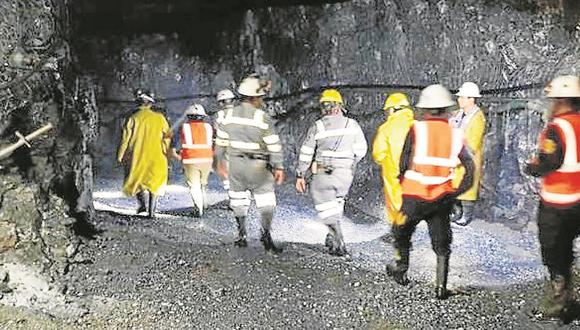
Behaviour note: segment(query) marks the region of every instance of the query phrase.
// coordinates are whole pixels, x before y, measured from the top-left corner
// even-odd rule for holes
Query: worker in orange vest
[[[561,76],[554,79],[547,87],[547,96],[553,100],[549,121],[545,129],[541,132],[539,140],[539,154],[528,162],[526,172],[534,176],[542,178],[538,216],[539,237],[543,262],[549,270],[551,283],[540,304],[538,311],[541,317],[562,317],[572,301],[571,270],[574,258],[573,253],[573,241],[580,233],[580,76]]]
[[[195,212],[194,213],[196,217],[201,217],[207,205],[207,195],[206,190],[209,174],[211,173],[213,161],[213,130],[212,125],[206,122],[207,115],[202,105],[198,104],[194,104],[187,108],[185,112],[186,118],[179,131],[179,138],[178,142],[179,154],[174,147],[173,152],[174,157],[182,162],[186,179],[194,205]]]
[[[402,188],[403,202],[401,210],[406,219],[401,223],[393,224],[391,228],[394,240],[395,256],[395,264],[387,265],[387,273],[400,284],[405,285],[409,282],[406,275],[409,264],[409,253],[411,246],[411,237],[420,220],[427,220],[433,250],[437,256],[436,297],[444,300],[448,294],[446,289],[451,240],[452,240],[449,215],[455,198],[464,192],[471,186],[473,179],[474,165],[471,154],[464,145],[463,134],[460,129],[451,128],[446,113],[456,105],[450,93],[443,85],[431,85],[422,90],[416,108],[424,111],[424,119],[414,123],[407,135],[401,156],[399,177]],[[466,169],[464,179],[456,190],[452,183],[455,170],[461,163]]]

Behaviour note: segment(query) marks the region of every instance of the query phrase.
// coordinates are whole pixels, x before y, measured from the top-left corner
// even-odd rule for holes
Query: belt
[[[240,154],[236,154],[232,156],[243,158],[255,160],[262,160],[266,161],[270,158],[269,157],[268,155],[259,154],[244,153]]]

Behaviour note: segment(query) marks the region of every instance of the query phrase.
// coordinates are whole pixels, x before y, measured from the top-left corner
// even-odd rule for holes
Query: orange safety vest
[[[561,167],[543,177],[540,195],[544,203],[557,207],[567,207],[572,206],[580,202],[580,113],[569,113],[558,116],[549,124],[557,129],[559,135],[563,142],[564,159]],[[546,137],[546,129],[541,135],[540,140],[542,144]]]
[[[204,122],[199,120],[195,120],[184,123],[180,132],[181,150],[182,164],[196,164],[213,163],[213,151],[212,147],[213,129],[210,124]]]
[[[413,156],[410,167],[404,174],[401,184],[403,192],[403,196],[428,201],[434,201],[456,190],[452,184],[455,169],[460,163],[458,156],[463,147],[463,134],[460,129],[452,128],[446,119],[430,119],[423,121],[416,121],[411,129],[414,136]]]

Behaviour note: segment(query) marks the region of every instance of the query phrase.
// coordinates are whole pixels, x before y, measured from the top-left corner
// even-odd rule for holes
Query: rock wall
[[[0,76],[0,149],[17,141],[15,131],[27,134],[48,123],[54,126],[52,130],[38,138],[30,141],[31,147],[21,147],[6,158],[0,159],[0,270],[9,263],[20,263],[44,272],[50,278],[57,278],[65,273],[76,252],[82,235],[90,237],[92,228],[87,224],[92,208],[90,189],[92,185],[92,165],[90,146],[95,137],[97,117],[92,81],[78,74],[74,66],[74,57],[67,41],[70,31],[66,1],[20,0],[4,0],[0,4],[0,62],[2,69]]]
[[[542,125],[541,114],[546,105],[542,98],[542,86],[555,74],[580,72],[579,26],[568,18],[578,14],[560,6],[544,6],[551,1],[503,2],[497,1],[358,0],[326,5],[255,9],[244,14],[238,31],[227,27],[206,37],[217,40],[211,54],[198,54],[195,40],[179,34],[101,37],[88,38],[79,43],[88,50],[81,62],[87,70],[94,73],[102,88],[99,93],[101,119],[98,176],[110,174],[123,116],[132,110],[132,104],[118,100],[129,100],[132,88],[144,86],[154,89],[161,98],[165,98],[168,117],[173,120],[179,117],[186,104],[194,99],[213,110],[215,104],[210,95],[225,87],[233,87],[245,73],[257,71],[274,80],[275,92],[268,109],[276,116],[285,147],[287,165],[291,170],[296,162],[298,149],[307,127],[318,116],[316,99],[320,90],[327,85],[339,86],[348,103],[349,115],[360,121],[370,142],[384,116],[380,109],[386,94],[399,89],[409,93],[415,102],[420,86],[440,82],[455,90],[466,80],[476,81],[486,93],[481,102],[487,110],[486,159],[481,201],[478,206],[479,215],[488,220],[502,222],[521,228],[534,216],[536,182],[522,173],[523,162],[532,152],[537,134]],[[364,197],[366,210],[372,215],[382,217],[382,195],[378,170],[368,156],[359,167],[349,204],[356,207]]]

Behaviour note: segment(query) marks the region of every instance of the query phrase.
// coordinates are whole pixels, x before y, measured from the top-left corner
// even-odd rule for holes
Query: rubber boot
[[[346,245],[343,239],[343,236],[341,230],[340,223],[335,223],[337,224],[328,225],[329,229],[329,233],[332,237],[331,245],[329,249],[329,254],[337,256],[344,256],[347,254]]]
[[[407,272],[409,265],[409,252],[396,249],[395,252],[395,264],[390,264],[386,266],[386,271],[388,275],[394,279],[397,284],[405,286],[409,284],[409,281],[407,277]]]
[[[548,320],[560,318],[564,315],[569,299],[568,284],[566,278],[562,275],[553,274],[555,275],[551,275],[551,280],[545,291],[544,295],[539,304],[538,313],[537,317],[541,319]]]
[[[151,193],[149,195],[149,207],[148,214],[149,218],[153,219],[155,216],[155,214],[157,206],[158,197]]]
[[[282,253],[282,249],[274,244],[274,243],[271,236],[270,230],[268,230],[262,229],[261,241],[266,251],[270,251],[276,254]]]
[[[137,214],[147,212],[146,199],[146,192],[142,191],[140,192],[138,192],[136,196],[139,206],[137,210]]]
[[[326,236],[325,241],[325,246],[329,249],[331,249],[333,245],[334,239],[333,235],[329,232]]]
[[[276,246],[273,241],[270,233],[272,221],[273,221],[274,209],[272,208],[262,208],[260,214],[261,212],[261,219],[262,231],[261,240],[263,245],[266,250],[277,254],[282,252],[282,249]]]
[[[236,217],[237,224],[238,228],[238,239],[233,243],[238,247],[247,247],[248,245],[247,241],[246,222],[246,217]]]
[[[473,220],[473,216],[475,205],[476,204],[472,201],[461,201],[462,212],[462,216],[458,219],[454,221],[457,225],[462,226],[466,226]]]
[[[445,256],[437,256],[436,280],[436,288],[435,290],[436,298],[441,299],[445,299],[448,297],[447,284],[448,273],[449,261],[449,257]]]

